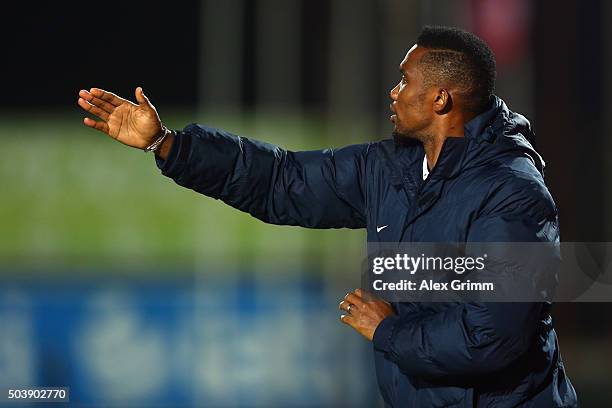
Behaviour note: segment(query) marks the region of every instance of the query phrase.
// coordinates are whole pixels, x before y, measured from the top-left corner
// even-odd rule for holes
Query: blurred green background
[[[363,230],[325,231],[267,225],[220,202],[179,187],[170,179],[161,176],[152,156],[118,144],[108,137],[81,124],[81,113],[76,112],[11,116],[0,118],[0,134],[12,135],[3,141],[4,160],[0,164],[5,199],[0,202],[0,224],[4,227],[0,239],[0,256],[6,263],[25,268],[58,263],[63,266],[78,265],[110,265],[137,262],[133,271],[146,271],[146,264],[191,265],[202,260],[208,263],[249,262],[257,257],[259,263],[270,264],[263,272],[291,274],[295,266],[307,261],[317,263],[358,256],[363,248],[365,236]],[[328,145],[327,128],[321,119],[300,117],[263,115],[236,118],[231,116],[199,117],[193,112],[173,112],[162,115],[168,126],[179,129],[191,122],[213,123],[242,135],[248,135],[295,150],[320,148]]]

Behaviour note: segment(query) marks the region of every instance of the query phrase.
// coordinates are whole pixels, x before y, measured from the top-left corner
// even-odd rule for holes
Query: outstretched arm
[[[365,157],[370,145],[356,145],[334,150],[292,152],[273,145],[237,136],[224,131],[197,125],[190,125],[183,130],[169,135],[156,152],[158,165],[164,174],[183,186],[224,202],[265,222],[286,225],[297,225],[313,228],[365,228],[365,195],[364,191]],[[104,90],[93,88],[89,91],[80,90],[78,103],[81,107],[102,120],[84,119],[84,125],[97,129],[128,146],[143,149],[152,144],[165,130],[155,108],[139,87],[135,90],[136,104]]]
[[[365,226],[365,198],[363,180],[366,153],[370,145],[355,145],[338,149],[292,152],[270,144],[234,135],[221,130],[194,124],[177,133],[173,146],[166,161],[158,160],[158,164],[163,174],[171,178],[178,184],[224,202],[265,222],[283,225],[296,225],[312,228],[360,228]]]

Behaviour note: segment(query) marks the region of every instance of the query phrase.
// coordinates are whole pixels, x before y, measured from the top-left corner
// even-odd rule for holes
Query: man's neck
[[[445,139],[441,141],[436,140],[432,138],[433,139],[423,142],[424,151],[427,158],[427,165],[429,170],[433,169],[433,168],[437,162],[439,156]]]

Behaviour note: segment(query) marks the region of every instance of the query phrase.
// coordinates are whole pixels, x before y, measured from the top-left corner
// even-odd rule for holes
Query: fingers
[[[344,298],[346,301],[359,307],[363,306],[364,302],[360,296],[355,293],[360,290],[358,289],[354,292],[349,292]]]
[[[78,102],[79,106],[88,112],[92,114],[97,116],[105,121],[107,121],[109,117],[109,113],[98,107],[93,105],[82,98],[79,98]]]
[[[110,92],[97,88],[91,88],[90,93],[95,97],[107,102],[116,107],[121,105],[129,101],[118,96]]]
[[[367,291],[363,291],[363,290],[359,288],[354,291],[355,295],[356,295],[365,303],[379,300],[379,298],[372,294],[373,293]]]
[[[352,327],[355,327],[356,321],[356,320],[353,316],[349,315],[344,315],[344,314],[340,316],[341,323],[342,322]]]
[[[339,305],[339,309],[347,312],[350,314],[352,309],[353,310],[353,312],[356,307],[355,305],[345,300],[342,300]]]
[[[355,311],[356,307],[358,310],[364,306],[364,302],[360,296],[362,290],[358,289],[353,292],[347,293],[344,298],[339,304],[339,309],[346,311],[350,314]]]
[[[110,114],[115,110],[115,106],[101,99],[94,96],[89,92],[85,90],[79,91],[79,96],[89,103],[98,107]]]
[[[110,133],[109,132],[109,128],[106,122],[102,121],[96,121],[90,118],[86,117],[85,119],[84,117],[83,123],[87,126],[98,130],[106,134]]]
[[[135,91],[135,96],[137,101],[140,105],[144,105],[149,107],[151,108],[153,107],[148,98],[144,93],[142,87],[137,87]]]

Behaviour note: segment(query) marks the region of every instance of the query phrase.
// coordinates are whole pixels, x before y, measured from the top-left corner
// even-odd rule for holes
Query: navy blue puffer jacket
[[[418,143],[389,140],[335,149],[295,152],[200,125],[190,125],[178,132],[166,161],[156,161],[162,173],[183,186],[223,201],[268,223],[318,228],[367,228],[368,241],[401,242],[503,242],[559,241],[559,233],[556,206],[543,181],[544,162],[532,146],[534,137],[528,121],[521,115],[511,112],[500,98],[494,98],[490,109],[466,124],[464,138],[447,138],[436,165],[426,180],[422,180],[423,147]],[[375,331],[373,344],[378,382],[386,406],[394,407],[577,407],[576,395],[563,366],[548,303],[439,303],[395,303],[396,315],[386,318]],[[377,232],[377,226],[389,226]]]

